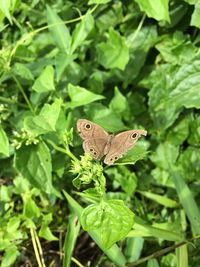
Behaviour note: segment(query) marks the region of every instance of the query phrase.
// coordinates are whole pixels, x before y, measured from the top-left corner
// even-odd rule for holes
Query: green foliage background
[[[1,49],[0,54],[0,199],[0,235],[1,267],[14,266],[64,266],[126,266],[199,267],[200,203],[200,117],[199,113],[200,103],[200,0],[156,0],[134,0],[46,1],[0,0],[0,11]],[[81,141],[76,132],[76,121],[80,118],[87,118],[101,125],[109,132],[119,132],[124,130],[141,128],[148,130],[148,136],[142,139],[128,155],[111,167],[106,167],[86,156],[79,159],[83,153]],[[135,213],[134,224],[131,209]],[[85,232],[80,230],[80,222]],[[87,231],[92,238],[88,240]],[[170,247],[169,251],[165,251],[165,247]],[[192,240],[193,245],[186,240]]]

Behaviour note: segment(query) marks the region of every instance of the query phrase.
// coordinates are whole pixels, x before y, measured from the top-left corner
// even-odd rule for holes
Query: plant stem
[[[33,114],[34,116],[35,114],[35,112],[27,96],[26,95],[26,94],[24,90],[19,81],[14,74],[12,74],[13,78],[15,81],[17,85],[25,100],[30,110]]]
[[[49,139],[45,140],[56,150],[62,153],[66,154],[72,159],[75,161],[78,161],[78,159],[73,155],[69,149],[70,148],[67,148],[65,149],[58,146],[52,141]]]
[[[36,258],[37,262],[39,267],[43,267],[41,262],[40,257],[37,246],[37,243],[35,239],[34,230],[32,227],[30,230],[32,242]]]

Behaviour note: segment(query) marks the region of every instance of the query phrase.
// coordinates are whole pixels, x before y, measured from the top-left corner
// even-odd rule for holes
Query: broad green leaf
[[[180,168],[173,166],[170,172],[172,176],[177,193],[179,197],[180,201],[189,220],[190,221],[192,230],[194,235],[200,235],[200,211],[198,206],[193,196],[192,192],[188,186],[185,182],[183,176],[182,176]]]
[[[159,131],[163,131],[170,126],[171,126],[179,114],[176,109],[175,103],[168,104],[167,102],[169,98],[169,94],[171,90],[170,83],[172,79],[171,77],[175,76],[177,72],[177,68],[170,64],[161,64],[153,70],[149,76],[148,76],[139,84],[150,89],[149,93],[149,97],[148,101],[150,114],[152,118],[154,123],[154,127],[158,129]]]
[[[160,266],[157,260],[158,259],[150,259],[149,261],[148,259],[147,266],[148,267],[159,267]]]
[[[109,106],[115,113],[120,114],[121,114],[127,110],[128,106],[128,102],[125,96],[122,95],[122,94],[117,87],[115,87],[114,96],[111,101],[109,105]]]
[[[44,142],[40,142],[40,143],[36,145],[24,146],[17,150],[16,153],[14,161],[16,169],[20,172],[22,176],[30,182],[30,184],[34,186],[42,191],[46,192],[47,194],[51,193],[52,189],[52,167],[50,151]]]
[[[29,116],[25,118],[24,123],[24,129],[31,132],[34,136],[40,135],[41,134],[45,134],[54,131],[56,131],[56,124],[58,120],[61,108],[62,100],[60,99],[56,99],[54,103],[50,105],[51,104],[45,104],[43,108],[41,110],[39,115],[35,116]]]
[[[19,63],[15,63],[14,68],[14,72],[18,75],[24,79],[29,80],[34,80],[34,77],[32,73],[28,67],[24,64]]]
[[[13,187],[12,186],[2,185],[0,187],[0,191],[1,201],[4,202],[11,202],[12,196]]]
[[[27,194],[24,194],[23,197],[24,206],[23,207],[23,215],[27,218],[35,220],[34,219],[39,217],[40,215],[40,209],[32,198],[31,195]]]
[[[2,154],[7,157],[9,156],[9,143],[8,138],[3,128],[2,127],[0,123],[0,145],[1,143],[0,148],[0,154]]]
[[[73,54],[73,53],[77,48],[78,47],[82,45],[84,41],[87,37],[88,35],[91,31],[94,26],[94,20],[92,15],[88,12],[83,18],[79,24],[76,24],[76,27],[72,34],[72,38],[71,42],[70,53]]]
[[[46,92],[53,91],[55,90],[54,79],[54,68],[50,65],[48,65],[42,72],[38,78],[35,81],[32,87],[34,91],[36,91],[38,93],[42,93]]]
[[[75,60],[77,56],[75,55],[67,55],[64,53],[58,53],[55,58],[55,64],[56,74],[56,78],[57,82],[60,81],[61,78],[64,73],[64,72],[68,66],[70,66],[71,63]]]
[[[147,150],[149,146],[150,145],[146,142],[142,141],[138,141],[134,147],[132,149],[128,151],[127,155],[123,157],[123,158],[116,162],[115,161],[115,165],[120,165],[135,164],[138,160],[142,160],[142,159],[146,158],[149,152]]]
[[[190,24],[192,26],[196,26],[194,27],[200,28],[200,1],[196,1],[195,7],[193,12]]]
[[[100,12],[98,16],[98,17],[95,18],[95,24],[97,27],[97,29],[100,33],[103,38],[102,33],[106,32],[110,27],[112,27],[114,28],[122,22],[124,17],[123,12],[123,5],[121,1],[111,1],[113,2],[109,5],[107,5],[107,12]]]
[[[15,263],[16,259],[20,254],[20,253],[17,248],[17,247],[13,245],[11,246],[10,246],[6,249],[2,259],[1,266],[2,267],[6,267],[11,266]]]
[[[133,225],[134,221],[133,219],[134,215],[131,210],[129,210],[121,200],[116,200],[112,200],[104,201],[98,204],[93,204],[84,209],[81,218],[81,224],[84,230],[88,231],[98,229],[101,234],[101,240],[102,244],[105,248],[109,248],[116,242],[126,237],[128,233]]]
[[[199,81],[200,83],[200,66],[199,68],[200,61],[198,60],[191,63],[193,64],[188,65],[184,65],[180,68],[175,77],[171,85],[173,89],[170,93],[169,96],[168,105],[172,104],[170,103],[175,103],[176,107],[180,109],[180,107],[193,108],[200,108],[200,96],[199,92],[200,88]]]
[[[119,116],[106,107],[99,103],[94,103],[85,108],[85,111],[88,117],[92,119],[91,120],[100,125],[107,130],[107,131],[112,133],[117,132],[124,130],[127,130],[127,128],[124,124]]]
[[[46,13],[49,30],[54,41],[57,46],[61,51],[62,52],[69,54],[70,53],[71,39],[70,33],[67,27],[64,23],[64,22],[56,13],[51,7],[47,5],[47,13]]]
[[[106,250],[102,243],[101,237],[101,233],[97,230],[93,230],[88,232],[89,234],[92,238],[98,245],[102,250],[108,257],[110,259],[118,266],[120,267],[124,267],[125,265],[126,260],[124,256],[119,247],[115,244],[110,248]],[[64,191],[64,194],[69,204],[70,208],[79,218],[79,221],[83,210],[83,209],[68,193]]]
[[[187,139],[189,132],[189,125],[192,118],[190,117],[192,116],[184,116],[181,120],[177,121],[173,128],[172,127],[167,135],[167,140],[174,145],[180,145]]]
[[[112,0],[89,0],[88,4],[90,5],[95,4],[105,4],[111,1]]]
[[[44,238],[45,239],[49,241],[55,241],[59,239],[54,235],[53,234],[50,228],[49,227],[49,226],[44,223],[42,223],[39,233],[39,236]]]
[[[146,16],[151,17],[159,21],[162,20],[166,20],[164,21],[170,22],[169,11],[169,6],[168,8],[169,2],[169,0],[159,0],[155,1],[147,0],[136,0],[142,12],[143,11],[148,15]]]
[[[157,148],[155,152],[155,153],[152,154],[151,159],[157,166],[166,170],[169,170],[171,166],[173,166],[175,163],[179,153],[179,149],[178,146],[175,146],[170,143],[166,142],[165,143],[161,143]]]
[[[15,232],[18,228],[20,224],[20,218],[18,217],[12,217],[14,218],[10,218],[10,219],[7,226],[7,231],[13,233],[11,232]]]
[[[189,37],[190,36],[184,35],[181,31],[177,31],[172,35],[164,35],[159,42],[155,45],[156,49],[160,52],[163,59],[167,62],[174,64],[182,65],[184,63],[190,63],[192,59],[196,57],[197,49],[197,47],[191,41]]]
[[[196,147],[188,146],[188,147],[180,156],[178,160],[178,162],[183,170],[185,178],[184,179],[188,181],[193,181],[198,180],[198,179],[200,172],[200,163],[199,165],[200,159],[200,151],[198,147]]]
[[[165,196],[160,195],[149,192],[143,191],[139,191],[139,193],[148,198],[166,207],[173,208],[178,207],[178,203],[175,201]]]
[[[68,93],[71,100],[71,102],[67,103],[67,107],[68,106],[72,108],[73,108],[86,105],[92,102],[105,98],[105,97],[101,95],[95,94],[84,88],[79,86],[75,86],[71,84],[69,84],[68,87]]]
[[[111,28],[110,27],[108,35],[107,42],[103,42],[97,45],[97,49],[98,59],[99,63],[105,67],[107,69],[120,68],[118,69],[124,70],[124,69],[128,62],[129,58],[129,50],[126,41],[125,37],[121,36],[118,32]]]

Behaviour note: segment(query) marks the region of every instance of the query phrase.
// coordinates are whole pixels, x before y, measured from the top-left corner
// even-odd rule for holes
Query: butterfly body
[[[128,150],[132,148],[137,141],[141,135],[147,135],[147,131],[143,130],[133,130],[122,132],[116,135],[109,134],[100,126],[88,120],[84,119],[79,119],[77,122],[77,129],[81,137],[84,141],[83,146],[84,151],[92,155],[94,159],[100,160],[105,155],[104,164],[111,165],[117,160],[127,153]]]

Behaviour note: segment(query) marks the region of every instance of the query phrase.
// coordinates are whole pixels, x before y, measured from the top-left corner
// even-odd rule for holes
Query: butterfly
[[[123,156],[134,146],[137,141],[142,135],[147,136],[147,130],[131,130],[122,132],[115,135],[107,133],[102,127],[88,120],[84,119],[79,119],[77,122],[77,129],[80,136],[84,141],[83,144],[83,148],[85,152],[90,154],[94,159],[99,160],[105,155],[104,163],[108,165],[112,165],[116,161]]]

